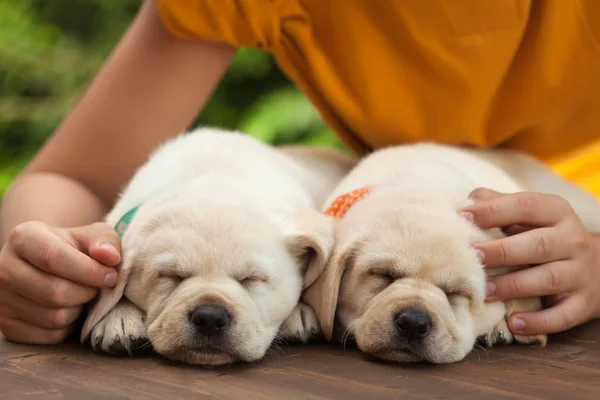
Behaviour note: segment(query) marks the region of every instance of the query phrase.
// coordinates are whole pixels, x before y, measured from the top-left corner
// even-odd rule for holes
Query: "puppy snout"
[[[189,314],[189,318],[196,328],[198,333],[205,336],[213,336],[218,335],[226,329],[230,323],[231,317],[227,309],[219,305],[202,305],[197,307]]]
[[[399,311],[396,315],[395,323],[398,334],[406,338],[419,340],[425,338],[431,330],[432,324],[431,320],[428,314],[422,311],[414,309],[404,309]]]

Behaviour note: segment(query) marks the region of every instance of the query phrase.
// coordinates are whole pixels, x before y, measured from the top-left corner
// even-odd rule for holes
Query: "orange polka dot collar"
[[[359,201],[366,197],[375,189],[375,185],[369,185],[364,187],[363,187],[341,195],[335,199],[332,203],[324,212],[324,214],[330,216],[334,217],[338,219],[342,219],[346,214],[351,207]]]

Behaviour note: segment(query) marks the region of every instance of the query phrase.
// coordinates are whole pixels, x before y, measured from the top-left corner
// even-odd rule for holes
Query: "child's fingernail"
[[[102,243],[98,245],[100,247],[117,251],[114,245],[113,245],[109,243]]]
[[[459,215],[463,218],[469,221],[474,221],[474,217],[472,213],[470,212],[460,212]]]
[[[496,286],[493,282],[489,281],[486,283],[485,291],[486,289],[486,297],[489,297],[495,294],[496,290]]]
[[[512,326],[513,330],[517,331],[521,331],[525,329],[525,323],[522,319],[518,318],[514,318],[513,320],[512,318]]]
[[[114,287],[116,284],[118,279],[118,275],[117,272],[110,272],[105,276],[104,283],[107,287]]]
[[[474,250],[478,260],[479,260],[480,263],[483,263],[485,259],[485,255],[483,251],[479,249],[476,249]]]

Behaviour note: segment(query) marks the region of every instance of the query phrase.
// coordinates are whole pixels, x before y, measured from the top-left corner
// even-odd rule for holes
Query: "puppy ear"
[[[333,218],[312,211],[294,215],[285,235],[285,244],[288,250],[301,266],[301,270],[304,278],[304,283],[303,287],[306,288],[313,284],[323,271],[330,257],[334,244]]]
[[[349,263],[353,252],[350,250],[343,251],[334,256],[332,260],[327,266],[324,271],[313,284],[303,293],[303,301],[311,307],[315,313],[319,322],[324,337],[330,342],[332,338],[336,311],[340,285],[342,277]]]
[[[135,258],[135,254],[130,254],[123,257],[124,259],[121,265],[117,285],[113,288],[102,288],[96,300],[87,316],[82,329],[80,339],[81,343],[87,341],[93,329],[116,305],[123,296],[126,285],[132,270],[133,261]]]

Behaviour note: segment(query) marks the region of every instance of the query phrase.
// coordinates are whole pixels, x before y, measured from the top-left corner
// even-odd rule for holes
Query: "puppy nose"
[[[399,334],[406,337],[418,339],[422,339],[428,335],[431,329],[431,319],[427,313],[413,309],[400,310],[396,316],[396,328]]]
[[[189,316],[190,321],[195,325],[198,332],[203,335],[208,336],[220,334],[229,324],[230,320],[230,316],[228,312],[224,307],[217,305],[201,305],[194,309]]]

